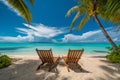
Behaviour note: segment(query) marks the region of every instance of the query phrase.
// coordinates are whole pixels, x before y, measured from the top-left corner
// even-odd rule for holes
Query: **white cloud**
[[[29,35],[28,36],[24,36],[18,35],[17,37],[5,36],[0,36],[0,42],[32,42],[34,39],[34,37]]]
[[[78,35],[70,34],[64,35],[64,39],[63,37],[62,40],[64,42],[77,42],[75,41],[79,42],[83,42],[81,41],[84,40],[100,32],[100,30],[96,30],[98,31],[91,31],[81,34],[83,35]]]
[[[0,0],[2,2],[7,6],[8,6],[9,9],[14,12],[19,16],[20,16],[20,13],[15,9],[13,9],[13,7],[9,5],[7,1],[5,0]]]
[[[65,35],[65,33],[68,33],[67,29],[63,28],[65,29],[58,28],[56,27],[52,27],[46,26],[42,24],[37,24],[33,25],[27,24],[24,23],[23,25],[27,26],[24,28],[17,28],[17,30],[18,32],[26,35],[27,36],[23,36],[19,34],[19,35],[15,37],[9,36],[0,36],[0,42],[52,42],[57,43],[61,41],[62,40],[62,42],[67,42],[65,43],[70,42],[107,42],[106,38],[105,37],[101,31],[102,30],[89,31],[82,34],[83,35],[67,34]],[[106,29],[109,34],[113,40],[114,41],[120,42],[120,37],[119,39],[120,33],[120,31],[115,31],[115,29],[113,28],[108,28]],[[64,35],[64,37],[61,39],[59,35],[62,35],[60,34]],[[58,36],[58,38],[55,37]]]
[[[64,39],[63,37],[62,40],[64,42],[106,42],[107,41],[105,37],[101,31],[102,30],[97,30],[95,31],[90,31],[86,32],[81,35],[69,34],[64,35]],[[108,28],[106,29],[108,33],[113,40],[114,41],[119,41],[120,43],[120,37],[119,39],[120,33],[120,31],[116,32],[114,28]]]
[[[34,26],[35,25],[23,24],[27,27],[25,28],[17,28],[17,31],[23,34],[26,34],[26,36],[23,36],[19,35],[15,37],[9,36],[0,36],[0,42],[34,42],[38,41],[47,42],[45,41],[58,42],[52,38],[54,37],[57,36],[60,34],[65,33],[63,31],[65,30],[63,30],[59,28],[59,29],[55,27],[49,27],[42,24],[37,25],[37,24]]]
[[[51,38],[60,34],[65,33],[61,30],[63,29],[59,29],[55,27],[52,27],[46,26],[42,24],[37,25],[33,26],[28,24],[23,24],[27,27],[29,28],[16,28],[20,31],[22,31],[22,33],[27,34],[31,34],[31,35],[40,37]]]

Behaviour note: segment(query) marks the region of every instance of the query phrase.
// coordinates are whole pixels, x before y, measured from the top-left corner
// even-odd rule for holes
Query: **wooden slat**
[[[75,64],[77,68],[81,68],[81,67],[78,63],[79,59],[80,59],[82,54],[84,50],[85,49],[79,50],[70,50],[69,48],[68,53],[69,54],[65,57],[66,56],[62,57],[65,62],[68,72],[69,72],[69,67],[71,67],[67,64],[71,63],[75,63]]]
[[[74,60],[73,62],[75,63],[77,59],[78,55],[78,51],[75,51]]]
[[[51,63],[52,63],[53,58],[52,60],[51,55],[51,49],[48,53],[48,62]]]
[[[65,62],[70,63],[70,62],[73,63],[77,63],[81,56],[84,50],[70,50],[70,48],[68,52],[67,61]]]
[[[73,62],[74,60],[74,50],[72,50],[71,53],[71,61],[69,62]]]
[[[81,57],[81,56],[83,53],[84,49],[82,49],[82,51],[81,49],[79,53],[81,54],[78,55],[79,59],[75,62],[78,62]]]
[[[78,54],[79,54],[78,50],[75,50],[74,62],[75,64],[77,59],[78,58]]]
[[[43,63],[44,61],[39,50],[37,49],[36,48],[37,54],[39,55],[39,59],[40,58]]]
[[[53,57],[52,52],[51,50],[37,50],[37,54],[38,53],[41,60],[46,63],[53,63],[53,60],[52,57],[53,59],[52,55]]]
[[[67,59],[67,62],[69,62],[70,56],[70,49],[69,51]]]
[[[51,51],[46,51],[46,58],[48,63],[50,63],[49,52]]]
[[[48,51],[47,50],[43,51],[45,52],[45,56],[46,62],[50,62],[49,61],[48,58],[49,60],[48,55]]]
[[[44,66],[41,66],[45,63],[50,63],[52,65],[47,67],[49,67],[49,71],[53,68],[54,68],[55,65],[59,59],[59,57],[55,57],[55,60],[52,53],[52,49],[48,50],[40,50],[36,49],[36,51],[38,55],[42,62],[42,65],[41,64],[38,66],[37,70],[41,68],[39,67],[43,67]]]

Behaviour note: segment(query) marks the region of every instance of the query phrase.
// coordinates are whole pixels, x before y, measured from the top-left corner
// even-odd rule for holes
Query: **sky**
[[[74,1],[76,0],[51,0],[35,0],[35,2],[34,6],[31,6],[26,0],[26,3],[30,10],[32,14],[32,20],[30,24],[27,24],[23,18],[13,9],[7,5],[5,4],[5,0],[0,0],[0,38],[0,42],[46,42],[63,43],[67,43],[88,42],[107,42],[107,41],[102,33],[100,29],[96,23],[92,18],[87,22],[82,30],[78,31],[77,32],[76,27],[79,22],[78,20],[74,27],[72,32],[70,32],[70,28],[69,27],[72,20],[75,14],[74,12],[70,17],[65,17],[65,15],[70,8],[78,4]],[[113,27],[114,25],[109,22],[104,22],[101,18],[100,20],[104,27],[107,31],[113,40],[113,41],[118,42],[120,42],[120,37],[119,39],[120,33],[120,31],[116,31],[114,27]]]

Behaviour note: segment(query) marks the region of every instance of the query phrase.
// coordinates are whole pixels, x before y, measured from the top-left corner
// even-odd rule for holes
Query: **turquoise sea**
[[[98,53],[102,54],[106,54],[107,50],[106,46],[107,47],[111,47],[112,46],[108,43],[0,43],[0,53],[3,54],[36,54],[35,48],[36,50],[36,48],[41,49],[49,49],[51,48],[53,52],[53,54],[67,54],[68,52],[69,47],[71,49],[80,49],[84,48],[85,52],[83,53],[88,54],[100,54]]]

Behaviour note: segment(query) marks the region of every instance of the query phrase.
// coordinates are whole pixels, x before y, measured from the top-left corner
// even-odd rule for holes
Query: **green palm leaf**
[[[34,0],[29,0],[29,1],[32,5],[33,7],[34,3]]]
[[[66,15],[66,16],[70,16],[72,14],[70,13],[77,12],[71,23],[70,27],[70,31],[72,31],[74,24],[78,19],[81,15],[82,14],[85,12],[85,8],[82,6],[75,6],[70,9],[68,11]]]
[[[120,0],[108,0],[108,1],[105,7],[106,7],[105,15],[106,14],[105,16],[109,17],[108,18],[108,19],[114,15],[115,13],[116,15],[116,13],[120,8]],[[108,10],[108,8],[109,8],[109,9]]]
[[[86,24],[89,19],[90,17],[87,13],[80,22],[77,28],[77,30],[81,30],[85,24],[85,22]]]
[[[71,23],[70,28],[71,33],[74,25],[74,24],[78,19],[81,14],[79,13],[81,12],[77,12],[76,16],[74,17]]]
[[[6,0],[10,6],[11,6],[20,13],[20,15],[24,18],[26,22],[30,22],[32,19],[31,13],[30,12],[28,8],[23,1],[24,0]]]
[[[72,15],[70,14],[79,10],[79,6],[75,6],[70,9],[68,11],[65,16],[69,16]]]

